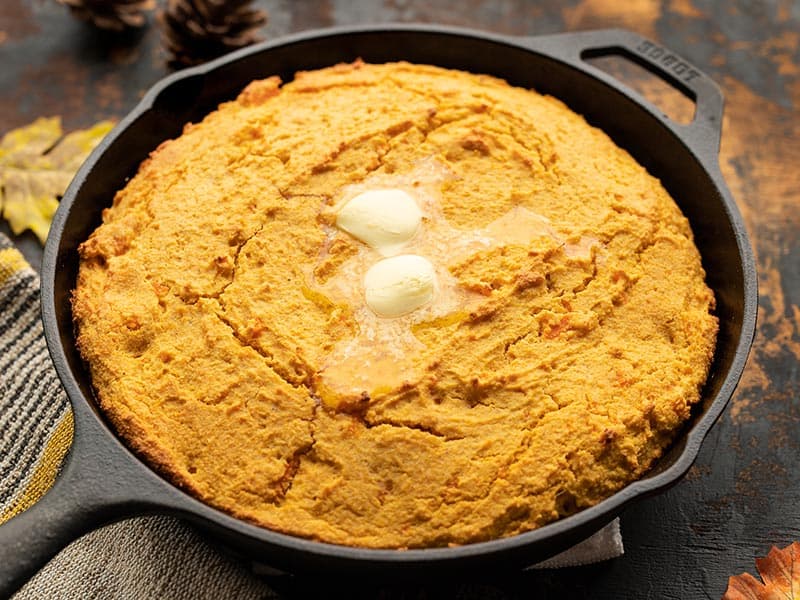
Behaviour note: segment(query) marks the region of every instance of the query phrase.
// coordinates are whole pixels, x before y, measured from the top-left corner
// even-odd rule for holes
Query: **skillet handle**
[[[103,525],[129,516],[158,511],[159,503],[154,500],[160,491],[163,496],[163,485],[158,485],[154,475],[114,444],[96,423],[86,426],[76,413],[74,440],[62,470],[51,488],[37,503],[0,526],[0,599],[9,597],[61,550],[80,536]]]
[[[644,68],[695,102],[696,108],[693,120],[686,125],[669,120],[651,103],[632,90],[627,93],[637,95],[642,103],[679,133],[682,138],[700,155],[716,162],[719,150],[724,102],[723,95],[718,85],[699,69],[676,53],[636,33],[620,29],[603,30],[558,34],[527,39],[529,46],[546,50],[578,68],[600,79],[619,83],[613,76],[589,64],[586,59],[614,56],[625,58]]]

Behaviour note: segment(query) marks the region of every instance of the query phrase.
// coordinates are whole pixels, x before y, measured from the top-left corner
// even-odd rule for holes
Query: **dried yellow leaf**
[[[44,244],[52,218],[60,199],[79,167],[91,151],[110,130],[114,124],[106,120],[84,130],[79,130],[64,136],[59,117],[38,118],[31,124],[9,132],[0,141],[0,211],[16,235],[27,229],[31,229]]]

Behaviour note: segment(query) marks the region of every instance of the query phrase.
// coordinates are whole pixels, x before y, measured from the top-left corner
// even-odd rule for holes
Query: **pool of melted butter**
[[[310,293],[322,295],[333,303],[351,307],[358,329],[356,337],[338,342],[326,357],[315,378],[315,390],[325,406],[334,410],[354,410],[380,392],[414,384],[422,375],[424,346],[414,335],[415,326],[438,321],[444,323],[465,319],[487,296],[465,289],[451,273],[448,266],[494,246],[511,245],[528,245],[537,238],[549,238],[550,245],[566,246],[565,241],[551,225],[548,219],[524,207],[516,207],[480,229],[464,230],[453,227],[443,215],[441,185],[455,175],[432,157],[419,163],[413,171],[402,174],[376,174],[361,183],[345,187],[332,205],[325,204],[320,211],[329,218],[321,220],[326,233],[326,243],[321,252],[319,264],[327,260],[330,249],[337,239],[349,235],[332,225],[337,211],[352,198],[368,190],[385,189],[401,189],[413,197],[423,213],[422,222],[415,236],[401,247],[395,249],[393,254],[416,254],[427,258],[434,266],[437,278],[436,290],[431,302],[407,314],[392,318],[379,317],[365,303],[363,278],[369,268],[384,257],[378,251],[357,240],[357,251],[323,280],[316,276],[317,268],[310,269],[306,275]],[[582,252],[584,248],[572,247],[569,252]]]

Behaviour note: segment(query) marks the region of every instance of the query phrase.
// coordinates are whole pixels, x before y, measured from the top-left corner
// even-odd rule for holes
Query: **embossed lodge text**
[[[678,57],[659,46],[649,41],[643,40],[636,48],[637,52],[651,60],[659,63],[685,82],[688,82],[695,78],[700,76],[700,73]]]

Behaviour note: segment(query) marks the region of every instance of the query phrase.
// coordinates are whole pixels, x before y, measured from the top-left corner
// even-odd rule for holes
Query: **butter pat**
[[[367,272],[364,279],[366,304],[380,317],[398,317],[411,312],[430,302],[434,296],[436,288],[436,275],[433,265],[426,258],[416,255],[400,255],[384,259],[371,267]]]
[[[398,189],[381,189],[364,192],[349,200],[339,211],[336,221],[338,227],[375,249],[383,255],[388,256],[395,253],[416,234],[421,222],[422,214],[415,200],[407,193]]]

